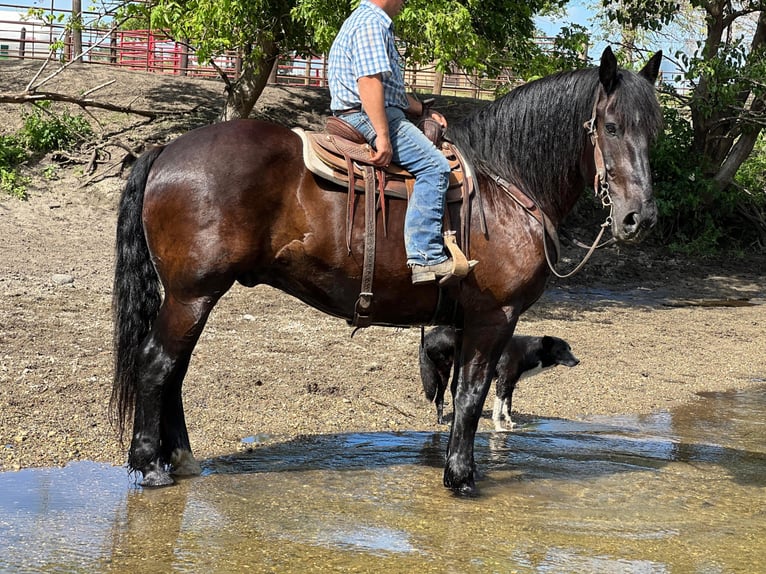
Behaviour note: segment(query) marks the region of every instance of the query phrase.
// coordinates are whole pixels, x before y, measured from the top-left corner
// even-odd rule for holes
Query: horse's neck
[[[592,153],[590,153],[591,158],[589,163],[589,152],[586,148],[581,155],[580,161],[572,164],[568,175],[556,194],[547,198],[543,198],[539,200],[540,207],[548,216],[557,228],[574,208],[588,182],[592,181],[594,172],[592,165]]]

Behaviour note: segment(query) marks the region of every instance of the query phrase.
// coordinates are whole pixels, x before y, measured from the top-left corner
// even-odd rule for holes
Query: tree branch
[[[189,112],[194,110],[194,107],[190,110],[176,111],[149,110],[138,108],[133,108],[131,105],[125,106],[95,100],[85,97],[78,97],[56,92],[36,92],[6,93],[0,93],[0,104],[4,103],[9,104],[17,104],[34,103],[45,100],[70,103],[75,104],[83,108],[92,107],[112,111],[138,115],[154,119],[160,116],[176,115]]]

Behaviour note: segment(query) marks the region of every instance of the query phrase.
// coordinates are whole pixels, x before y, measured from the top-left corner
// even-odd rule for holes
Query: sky
[[[547,36],[555,36],[563,26],[570,24],[578,24],[589,30],[593,24],[589,21],[593,14],[592,8],[588,8],[588,3],[584,1],[571,0],[566,8],[566,14],[560,18],[544,17],[537,17],[535,20],[537,27]],[[589,56],[590,60],[597,60],[607,43],[599,41],[590,47]]]
[[[536,22],[537,26],[547,35],[554,36],[565,23],[576,23],[586,27],[591,23],[587,22],[591,15],[591,11],[586,7],[586,3],[581,1],[570,1],[567,7],[567,14],[562,18],[555,19],[548,17],[537,17]]]

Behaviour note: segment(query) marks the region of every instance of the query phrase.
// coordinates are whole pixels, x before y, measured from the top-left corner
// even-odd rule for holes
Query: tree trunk
[[[699,156],[708,157],[713,155],[709,147],[711,135],[717,139],[719,134],[711,134],[711,128],[716,123],[717,117],[710,117],[705,110],[705,104],[710,97],[709,80],[703,75],[699,80],[694,92],[690,106],[693,128],[693,149]],[[725,28],[723,14],[723,0],[718,0],[706,4],[707,16],[706,20],[707,26],[707,32],[703,49],[703,58],[710,60],[716,57],[720,46]]]
[[[719,188],[723,189],[730,185],[733,181],[737,171],[744,161],[748,159],[763,128],[761,127],[745,129],[744,131],[732,146],[725,160],[721,163],[720,168],[713,178],[716,184]],[[759,115],[763,113],[766,108],[766,100],[760,98],[755,100],[750,107],[750,112]]]
[[[269,77],[279,52],[276,43],[270,42],[261,47],[260,56],[256,57],[245,57],[243,62],[242,71],[239,78],[234,82],[227,86],[227,98],[220,117],[221,121],[248,117],[268,82]]]
[[[72,17],[71,21],[72,37],[72,52],[71,57],[75,62],[80,63],[82,62],[82,54],[83,50],[82,41],[82,17],[81,0],[72,0]]]
[[[764,109],[764,101],[760,99],[752,100],[752,90],[746,86],[728,106],[715,105],[716,94],[712,93],[711,84],[718,80],[702,74],[694,91],[690,105],[693,129],[693,151],[702,159],[701,164],[706,174],[713,179],[721,189],[731,184],[738,168],[747,158],[752,150],[761,129],[748,124],[751,115]],[[733,13],[726,0],[716,0],[705,4],[707,15],[707,32],[702,54],[705,59],[712,60],[718,57],[725,35],[740,15]],[[761,11],[747,58],[759,53],[766,42],[766,13]],[[710,112],[712,103],[714,111]]]
[[[443,86],[444,76],[443,72],[436,70],[434,77],[433,90],[433,94],[437,95],[441,95]]]

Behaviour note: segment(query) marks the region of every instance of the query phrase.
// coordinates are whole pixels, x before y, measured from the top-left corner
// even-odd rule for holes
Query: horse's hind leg
[[[185,420],[181,393],[182,385],[191,357],[191,351],[180,357],[176,368],[172,376],[168,379],[162,400],[162,409],[160,421],[161,453],[161,459],[169,461],[172,474],[180,476],[199,475],[202,469],[193,456]]]
[[[135,408],[134,430],[127,464],[131,469],[141,471],[143,475],[142,486],[162,486],[172,484],[173,480],[168,471],[171,466],[176,474],[196,474],[200,470],[193,457],[184,417],[181,393],[182,382],[187,370],[192,352],[211,310],[218,298],[203,297],[188,301],[180,302],[171,295],[167,295],[161,307],[150,333],[142,345],[138,367],[139,374]]]

